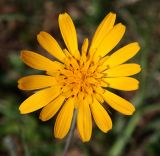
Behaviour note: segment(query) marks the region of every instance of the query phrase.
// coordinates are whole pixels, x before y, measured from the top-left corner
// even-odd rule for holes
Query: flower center
[[[101,87],[101,85],[107,82],[103,82],[103,79],[105,75],[103,72],[106,67],[106,65],[104,69],[102,65],[107,58],[108,57],[105,57],[97,62],[92,62],[92,56],[87,55],[88,44],[88,40],[84,40],[84,42],[82,46],[82,50],[81,55],[76,58],[73,56],[65,49],[64,52],[66,56],[65,60],[64,61],[64,65],[63,69],[59,70],[59,71],[56,76],[57,77],[57,81],[61,87],[62,94],[66,97],[75,96],[79,97],[82,93],[85,96],[96,94],[102,94],[104,91],[105,90]]]
[[[75,58],[68,57],[66,63],[65,61],[65,65],[64,69],[59,71],[59,75],[57,78],[58,84],[59,82],[62,87],[62,91],[65,96],[69,96],[68,97],[77,95],[80,92],[82,92],[86,94],[93,94],[94,90],[95,87],[100,86],[99,79],[100,81],[100,77],[98,80],[98,74],[96,71],[97,65],[91,63],[91,62],[89,59],[85,62],[81,61],[81,59],[77,61]]]

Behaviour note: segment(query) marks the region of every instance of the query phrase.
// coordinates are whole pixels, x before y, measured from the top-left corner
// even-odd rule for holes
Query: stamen
[[[99,66],[102,65],[108,60],[109,56],[106,56],[102,58],[99,60]]]
[[[100,95],[102,94],[95,93],[94,96],[100,103],[104,103],[104,100],[102,96]]]
[[[62,70],[61,69],[60,74],[62,74],[69,77],[73,76],[73,72],[70,70],[64,70],[66,69]]]
[[[66,57],[72,57],[72,56],[67,49],[63,49],[64,54],[65,52]]]
[[[110,66],[106,64],[107,65],[102,64],[104,65],[98,67],[97,70],[98,72],[102,72],[107,70],[111,67]]]
[[[104,94],[105,90],[101,87],[93,86],[93,90],[94,89],[96,93],[103,94]]]
[[[103,79],[101,79],[101,85],[104,87],[109,87],[111,85]]]
[[[74,70],[78,70],[79,69],[79,65],[76,60],[76,58],[75,60],[72,56],[71,60],[71,64],[74,69]]]

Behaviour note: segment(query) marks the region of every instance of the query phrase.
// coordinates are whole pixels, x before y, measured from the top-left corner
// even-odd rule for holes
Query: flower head
[[[59,111],[56,120],[54,128],[54,134],[56,138],[62,138],[66,136],[70,128],[72,120],[74,109],[78,109],[77,122],[77,127],[82,141],[89,141],[92,133],[92,117],[101,131],[108,132],[112,127],[112,122],[110,116],[104,108],[105,102],[114,109],[125,115],[132,115],[135,110],[134,106],[131,103],[117,95],[109,91],[108,88],[111,88],[119,90],[129,91],[138,89],[139,82],[134,78],[128,77],[140,72],[141,69],[139,65],[134,63],[124,63],[131,58],[138,52],[140,48],[138,42],[131,43],[121,48],[110,55],[106,55],[119,43],[125,32],[125,26],[121,23],[114,25],[116,17],[115,13],[110,13],[106,16],[97,29],[89,47],[89,42],[87,38],[85,38],[80,51],[78,47],[77,37],[75,27],[70,16],[66,13],[59,15],[59,27],[67,49],[62,50],[58,43],[52,36],[45,32],[40,32],[37,37],[39,44],[49,53],[58,60],[54,61],[47,58],[34,52],[25,50],[21,52],[21,60],[29,66],[35,69],[46,71],[46,75],[32,75],[21,78],[18,82],[18,87],[23,90],[41,90],[36,92],[22,103],[19,108],[21,113],[24,114],[32,112],[42,108],[40,115],[41,121],[46,121],[50,119]]]

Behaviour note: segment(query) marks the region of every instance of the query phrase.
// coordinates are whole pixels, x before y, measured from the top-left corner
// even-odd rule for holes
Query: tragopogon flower
[[[58,43],[52,36],[45,32],[40,32],[37,37],[39,44],[49,53],[57,59],[56,62],[34,52],[25,50],[21,52],[21,60],[29,66],[35,69],[46,71],[46,75],[32,75],[21,78],[18,82],[18,87],[23,90],[35,90],[42,89],[36,92],[22,103],[19,108],[22,114],[30,113],[42,108],[40,115],[41,121],[46,121],[50,119],[59,111],[55,122],[54,131],[55,138],[64,138],[67,134],[70,128],[72,120],[74,109],[78,109],[77,120],[77,128],[83,142],[89,141],[92,133],[92,117],[101,131],[108,132],[112,127],[112,122],[110,116],[104,108],[105,102],[114,109],[125,115],[132,115],[135,110],[134,106],[131,103],[117,95],[109,91],[108,88],[111,88],[119,90],[129,91],[138,89],[139,82],[134,78],[128,77],[140,72],[141,69],[139,65],[134,63],[124,63],[134,56],[139,51],[140,47],[137,42],[131,43],[121,48],[108,56],[107,54],[119,43],[125,32],[125,26],[120,23],[114,25],[116,17],[115,13],[110,13],[106,16],[97,29],[89,47],[89,40],[86,38],[83,43],[80,51],[78,47],[77,37],[75,27],[68,13],[60,14],[58,20],[61,33],[67,49],[62,50]]]

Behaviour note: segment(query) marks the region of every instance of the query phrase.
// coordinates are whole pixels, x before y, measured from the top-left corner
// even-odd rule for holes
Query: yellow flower
[[[68,14],[66,13],[60,14],[58,20],[61,33],[67,49],[62,50],[58,43],[52,36],[45,32],[40,32],[37,36],[39,44],[49,53],[57,59],[56,62],[34,52],[25,50],[21,52],[21,60],[29,66],[35,69],[46,71],[46,75],[32,75],[21,78],[18,82],[18,87],[23,90],[34,90],[43,89],[38,91],[28,98],[20,105],[19,109],[22,114],[30,113],[39,109],[43,108],[40,114],[40,118],[42,121],[46,121],[50,119],[59,111],[56,120],[54,128],[54,134],[56,138],[64,138],[67,134],[70,128],[72,120],[74,109],[78,109],[77,120],[77,128],[83,142],[90,141],[92,130],[92,117],[101,131],[108,132],[112,127],[112,122],[110,116],[104,108],[104,102],[105,102],[114,109],[125,115],[132,115],[135,110],[134,106],[131,103],[117,95],[109,91],[108,88],[111,88],[119,90],[129,91],[138,89],[139,82],[134,78],[128,77],[138,73],[141,69],[139,65],[134,63],[124,63],[134,56],[139,51],[140,47],[137,42],[131,43],[121,48],[108,56],[107,54],[119,43],[125,32],[125,26],[121,23],[114,25],[116,17],[115,13],[110,13],[106,16],[97,29],[89,47],[89,42],[87,38],[84,41],[82,45],[81,51],[79,51],[75,27],[72,20]]]

